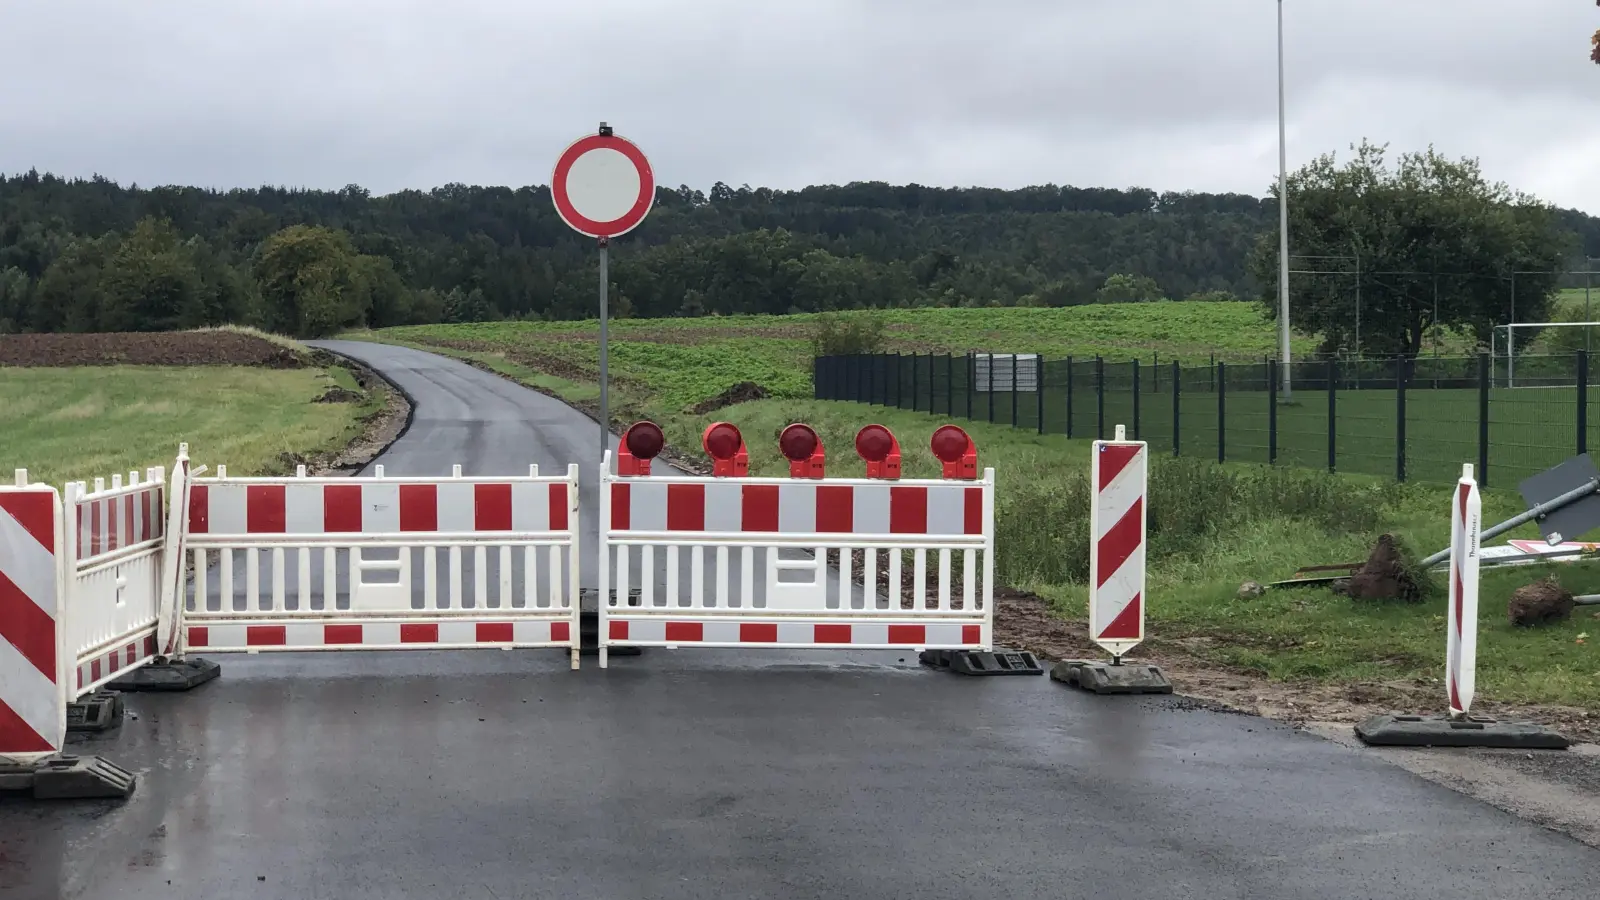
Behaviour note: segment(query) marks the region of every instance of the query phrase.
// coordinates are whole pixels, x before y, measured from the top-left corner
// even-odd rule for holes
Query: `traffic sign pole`
[[[601,122],[597,133],[583,137],[568,146],[557,160],[551,183],[552,198],[558,214],[572,229],[598,240],[599,260],[599,365],[601,453],[609,449],[609,240],[635,228],[645,218],[654,201],[655,181],[648,160],[633,143],[615,134],[607,123]]]

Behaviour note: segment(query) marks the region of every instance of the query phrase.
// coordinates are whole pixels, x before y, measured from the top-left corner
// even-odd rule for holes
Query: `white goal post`
[[[1537,322],[1517,323],[1494,326],[1491,335],[1491,383],[1508,387],[1516,387],[1516,348],[1520,340],[1525,347],[1530,338],[1518,335],[1518,331],[1570,328],[1600,328],[1600,322]]]

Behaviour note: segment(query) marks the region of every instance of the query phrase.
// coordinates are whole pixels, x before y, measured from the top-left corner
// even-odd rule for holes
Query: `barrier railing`
[[[459,466],[446,478],[386,477],[379,465],[373,478],[310,478],[301,473],[291,478],[230,478],[221,466],[215,477],[191,479],[185,536],[193,573],[185,594],[183,651],[286,651],[293,650],[571,647],[573,668],[578,665],[578,466],[561,477],[539,476],[536,467],[520,477],[461,477]]]
[[[703,442],[716,463],[717,478],[650,476],[649,462],[662,448],[659,427],[641,422],[628,430],[613,473],[610,452],[601,465],[600,663],[607,665],[607,646],[937,649],[989,649],[992,638],[994,472],[974,481],[976,453],[965,433],[950,425],[936,433],[935,452],[946,461],[946,480],[899,480],[899,446],[885,428],[870,425],[857,437],[857,450],[868,463],[869,478],[824,479],[822,443],[808,426],[792,424],[779,444],[792,465],[790,479],[747,477],[748,455],[736,428],[725,422],[709,427]]]
[[[64,545],[68,616],[63,627],[75,666],[75,676],[68,685],[69,701],[148,663],[156,656],[162,564],[164,550],[165,476],[160,468],[150,468],[143,474],[131,472],[125,485],[121,475],[113,477],[108,487],[104,479],[96,479],[92,490],[83,482],[68,483],[65,492],[66,525]]]

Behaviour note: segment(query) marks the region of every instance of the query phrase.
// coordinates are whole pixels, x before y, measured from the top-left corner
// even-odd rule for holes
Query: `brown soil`
[[[380,395],[384,401],[382,408],[364,418],[362,433],[343,449],[332,453],[312,454],[282,453],[278,460],[278,474],[291,474],[298,465],[305,465],[312,477],[337,472],[352,473],[360,470],[388,448],[409,426],[413,410],[405,395],[373,370],[353,360],[315,349],[311,358],[313,364],[326,368],[338,366],[348,369],[363,392]],[[364,396],[335,386],[316,402],[360,402]],[[354,400],[329,400],[333,395],[350,395]]]
[[[764,399],[770,396],[769,392],[761,386],[751,381],[744,381],[730,387],[718,395],[701,402],[690,409],[691,414],[702,415],[741,403]]]
[[[1409,571],[1392,535],[1386,534],[1380,536],[1372,553],[1364,565],[1352,576],[1344,590],[1351,598],[1370,600],[1399,600],[1407,602],[1414,602],[1421,599],[1422,591]]]
[[[251,335],[231,332],[174,332],[168,333],[31,334],[0,336],[0,366],[49,367],[124,365],[152,365],[175,366],[219,365],[263,366],[273,368],[301,368],[306,362],[292,350]]]
[[[1561,586],[1555,576],[1518,588],[1508,601],[1508,616],[1512,625],[1531,626],[1564,621],[1570,617],[1574,608],[1574,599],[1572,594]]]

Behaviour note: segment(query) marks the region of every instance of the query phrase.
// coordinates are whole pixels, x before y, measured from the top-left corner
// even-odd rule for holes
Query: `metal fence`
[[[994,355],[887,354],[819,357],[814,368],[815,397],[889,406],[1081,439],[1109,437],[1116,424],[1126,424],[1131,434],[1175,455],[1311,467],[1413,480],[1448,482],[1458,479],[1462,462],[1476,462],[1479,484],[1509,486],[1590,448],[1591,371],[1586,351],[1567,356],[1518,356],[1513,387],[1487,356],[1380,360],[1317,360],[1293,363],[1291,398],[1280,398],[1279,362],[1186,365],[1143,361]]]

